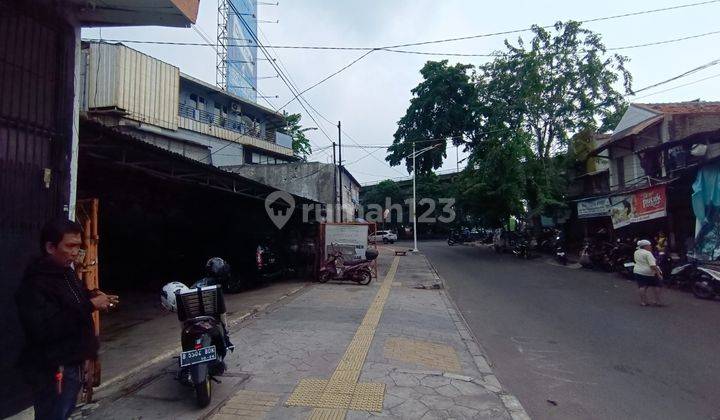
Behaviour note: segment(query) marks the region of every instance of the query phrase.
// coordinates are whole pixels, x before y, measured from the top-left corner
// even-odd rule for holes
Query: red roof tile
[[[651,103],[647,104],[639,103],[632,103],[634,105],[657,112],[669,114],[705,113],[716,113],[720,114],[720,102],[692,101],[690,102],[662,103]]]

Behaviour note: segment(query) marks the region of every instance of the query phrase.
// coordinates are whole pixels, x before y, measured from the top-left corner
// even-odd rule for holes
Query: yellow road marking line
[[[399,263],[399,257],[395,256],[388,272],[347,349],[329,380],[313,378],[302,379],[286,402],[286,406],[305,406],[314,408],[308,419],[325,419],[332,420],[345,418],[348,409],[381,412],[383,407],[385,384],[379,383],[357,383],[359,378],[392,286]]]

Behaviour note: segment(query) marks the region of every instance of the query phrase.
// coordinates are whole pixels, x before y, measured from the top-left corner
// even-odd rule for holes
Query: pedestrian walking
[[[661,301],[660,294],[661,281],[663,277],[662,272],[657,265],[656,260],[651,251],[652,247],[650,241],[644,239],[637,242],[637,249],[634,254],[634,266],[633,270],[635,279],[638,285],[638,288],[641,306],[665,306]],[[654,302],[647,302],[647,296],[649,287],[653,290]]]
[[[66,420],[74,409],[83,381],[85,361],[96,358],[99,344],[94,332],[92,313],[96,310],[105,310],[113,307],[117,302],[117,297],[105,294],[99,290],[89,291],[79,280],[73,268],[73,262],[77,259],[81,244],[81,227],[78,223],[65,219],[59,219],[47,223],[41,233],[41,244],[42,256],[30,264],[26,269],[24,277],[16,296],[19,316],[25,335],[25,347],[21,355],[20,365],[33,390],[35,418],[43,420]]]

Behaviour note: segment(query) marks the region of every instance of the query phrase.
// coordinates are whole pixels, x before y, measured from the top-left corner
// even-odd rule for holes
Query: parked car
[[[381,241],[384,243],[394,243],[398,239],[397,234],[389,230],[382,230],[377,232],[373,235],[369,235],[369,241],[373,242],[377,242]]]

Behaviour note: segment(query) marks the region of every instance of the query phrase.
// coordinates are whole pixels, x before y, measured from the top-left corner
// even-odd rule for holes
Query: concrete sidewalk
[[[213,403],[205,410],[195,409],[193,392],[173,380],[174,363],[170,362],[154,365],[152,374],[144,381],[101,404],[89,417],[98,419],[161,418],[193,419],[213,417],[217,420],[255,418],[282,419],[293,418],[362,419],[377,416],[404,418],[528,418],[515,397],[504,392],[478,346],[442,289],[415,289],[416,284],[433,285],[439,280],[423,255],[393,256],[389,247],[384,247],[379,258],[379,279],[366,286],[344,283],[316,284],[232,329],[236,352],[227,358],[228,372],[214,388]]]
[[[101,338],[100,358],[102,365],[103,382],[96,391],[99,399],[109,395],[107,391],[114,392],[114,387],[159,361],[170,358],[178,353],[180,347],[179,338],[179,326],[177,315],[160,308],[159,293],[151,297],[155,301],[150,305],[144,303],[128,308],[121,308],[125,313],[105,315],[109,318],[114,317],[123,319],[104,321],[105,328]],[[284,281],[236,294],[225,294],[228,324],[239,322],[259,311],[263,310],[277,301],[295,293],[304,287],[308,283],[296,281]]]

